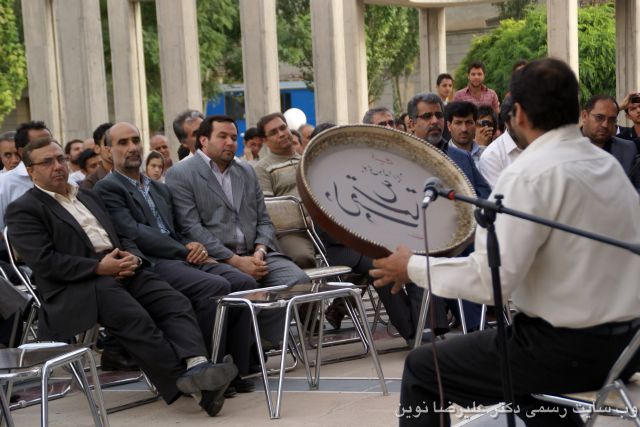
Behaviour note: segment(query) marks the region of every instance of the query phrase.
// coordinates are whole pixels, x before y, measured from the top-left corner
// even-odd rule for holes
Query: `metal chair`
[[[640,330],[638,330],[615,362],[608,375],[602,388],[596,391],[585,393],[562,395],[534,394],[535,399],[571,407],[578,412],[587,414],[588,418],[585,427],[593,426],[599,414],[616,416],[633,421],[635,425],[640,427],[640,419],[637,406],[633,402],[625,385],[620,376],[640,348]],[[621,399],[609,399],[610,394]]]
[[[103,396],[98,380],[92,393],[83,367],[85,360],[89,365],[89,369],[94,380],[98,378],[95,362],[91,350],[85,347],[79,348],[65,344],[53,346],[50,342],[47,346],[38,346],[30,348],[0,349],[0,370],[10,370],[5,373],[0,373],[0,406],[3,417],[9,427],[14,427],[8,402],[8,397],[4,392],[4,385],[17,380],[40,378],[41,382],[41,427],[47,427],[49,418],[48,405],[50,398],[48,390],[49,380],[54,369],[65,365],[70,367],[88,401],[90,410],[94,421],[94,426],[109,427],[108,417],[104,405]]]
[[[274,408],[268,380],[268,375],[260,338],[260,333],[257,317],[257,310],[286,308],[282,348],[288,348],[291,321],[295,319],[298,332],[302,337],[303,331],[298,311],[298,305],[304,303],[319,302],[321,310],[327,300],[335,298],[353,298],[356,303],[356,311],[359,315],[354,317],[354,323],[358,323],[358,329],[362,339],[368,349],[377,372],[383,394],[388,394],[384,380],[384,376],[374,346],[370,330],[366,325],[367,321],[359,290],[350,284],[332,282],[316,286],[312,284],[300,284],[292,286],[279,286],[233,293],[219,299],[214,328],[212,360],[217,360],[222,332],[222,327],[229,307],[247,306],[252,316],[253,327],[257,345],[257,350],[261,365],[262,377],[269,413],[271,419],[280,418],[280,411],[282,399],[282,391],[285,372],[285,357],[281,358],[280,365],[278,387],[276,394],[276,403]],[[307,378],[310,389],[317,389],[319,384],[322,345],[317,347],[314,376],[312,378],[309,360],[305,346],[301,345],[301,350]],[[322,341],[323,329],[319,328],[319,340]]]
[[[20,344],[24,344],[26,342],[29,332],[32,336],[34,341],[37,341],[37,334],[35,330],[35,322],[38,312],[42,306],[34,285],[31,281],[28,274],[23,268],[22,262],[17,251],[13,247],[10,240],[7,226],[4,227],[3,233],[11,265],[18,276],[23,286],[17,288],[29,294],[31,303],[28,317],[25,323],[24,332]],[[138,376],[102,383],[101,388],[107,388],[144,381],[152,393],[152,397],[145,398],[132,402],[107,409],[108,413],[118,412],[127,409],[156,401],[160,397],[158,391],[148,379],[145,374],[141,372]],[[76,342],[79,344],[94,350],[96,349],[96,343],[98,335],[99,325],[95,325],[94,327],[80,334],[76,338]],[[13,407],[24,407],[40,403],[39,398],[16,405]],[[59,393],[49,396],[52,398],[58,398],[63,397],[70,391],[70,385]],[[94,376],[95,382],[95,386],[100,386],[99,381],[99,376]],[[8,383],[8,394],[10,394],[12,383]]]

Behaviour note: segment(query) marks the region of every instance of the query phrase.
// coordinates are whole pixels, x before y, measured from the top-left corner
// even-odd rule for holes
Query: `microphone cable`
[[[435,334],[435,312],[434,295],[432,291],[430,265],[427,223],[427,205],[423,209],[423,229],[425,249],[427,284],[428,286],[426,291],[429,292],[429,301],[428,305],[429,315],[429,322],[431,330],[432,342],[432,352],[438,390],[440,410],[439,419],[441,427],[445,427],[444,418],[445,414],[444,409],[444,394],[441,375],[438,361],[436,343],[437,338]],[[424,324],[419,324],[420,334],[422,334],[424,330]]]

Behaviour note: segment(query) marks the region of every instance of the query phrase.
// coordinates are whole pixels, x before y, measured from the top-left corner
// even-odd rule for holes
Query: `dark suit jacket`
[[[153,260],[160,259],[174,259],[185,260],[188,252],[184,245],[190,241],[175,231],[173,216],[172,195],[164,184],[151,180],[150,194],[162,219],[169,230],[170,234],[162,234],[145,198],[136,187],[118,172],[114,172],[98,182],[93,191],[97,193],[103,201],[120,236],[132,240],[142,252]]]
[[[476,167],[471,154],[458,148],[449,146],[449,144],[442,140],[440,149],[452,160],[456,163],[470,181],[478,197],[483,199],[487,199],[491,193],[491,189],[489,185]]]
[[[6,218],[11,243],[28,266],[32,269],[43,303],[39,321],[46,337],[56,339],[65,339],[92,327],[97,321],[97,308],[95,288],[95,281],[99,277],[95,272],[98,264],[103,255],[96,253],[89,238],[80,225],[63,206],[38,188],[34,187],[8,206]],[[84,190],[80,190],[77,197],[91,212],[104,228],[115,247],[128,251],[144,259],[142,254],[132,242],[119,238],[104,207],[96,196]]]
[[[632,177],[631,173],[634,166],[638,160],[638,154],[636,146],[633,141],[628,140],[616,137],[613,137],[611,143],[611,153],[619,162],[622,166],[625,172],[630,178],[636,190],[640,191],[640,174],[636,173]]]
[[[166,176],[166,183],[172,194],[176,219],[180,232],[192,240],[200,242],[205,246],[210,256],[219,260],[230,259],[234,254],[236,246],[235,228],[236,222],[244,234],[247,251],[252,252],[256,244],[263,244],[273,250],[277,250],[277,244],[275,240],[275,230],[267,211],[257,177],[253,167],[245,162],[234,162],[229,166],[233,197],[233,205],[227,198],[221,186],[207,163],[197,154],[175,165],[168,170]]]

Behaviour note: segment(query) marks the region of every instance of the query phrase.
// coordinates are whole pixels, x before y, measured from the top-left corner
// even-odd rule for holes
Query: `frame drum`
[[[335,239],[372,258],[386,257],[400,244],[408,246],[414,253],[425,254],[422,201],[424,196],[424,181],[434,176],[441,179],[444,185],[463,195],[475,197],[473,187],[458,166],[440,150],[422,140],[403,132],[375,125],[349,125],[331,128],[319,133],[306,147],[297,172],[297,186],[303,203],[314,221]],[[472,206],[439,197],[435,202],[430,203],[427,212],[427,229],[430,256],[456,256],[473,240],[475,225]]]

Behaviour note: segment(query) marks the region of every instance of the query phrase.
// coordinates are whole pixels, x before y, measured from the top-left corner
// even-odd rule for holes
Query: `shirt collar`
[[[230,168],[234,165],[236,161],[236,157],[233,158],[230,163],[227,167],[224,172],[220,171],[220,169],[216,163],[200,149],[199,148],[196,152],[200,157],[208,166],[211,169],[222,174],[228,172]]]
[[[519,157],[531,155],[530,153],[543,149],[547,145],[560,142],[560,141],[567,142],[581,142],[579,143],[589,142],[588,138],[583,136],[580,129],[577,124],[568,124],[546,132],[537,138],[531,143],[528,146]]]
[[[47,190],[34,183],[36,187],[56,200],[72,200],[76,199],[77,194],[80,188],[76,185],[71,183],[66,183],[69,189],[68,198],[58,193]]]
[[[516,144],[509,132],[505,130],[503,134],[504,147],[507,154],[509,154],[515,150],[522,151]]]
[[[487,91],[487,86],[486,86],[483,84],[481,84],[480,88],[481,92]],[[470,93],[470,85],[468,84],[465,90],[466,90],[467,93]]]
[[[482,150],[479,144],[478,144],[474,141],[472,141],[472,147],[470,153],[471,155],[475,155],[477,153]],[[447,145],[449,145],[464,151],[467,151],[457,146],[454,144],[452,140],[450,140]]]
[[[21,161],[12,171],[8,171],[14,173],[21,176],[29,176],[27,169],[23,162]]]

